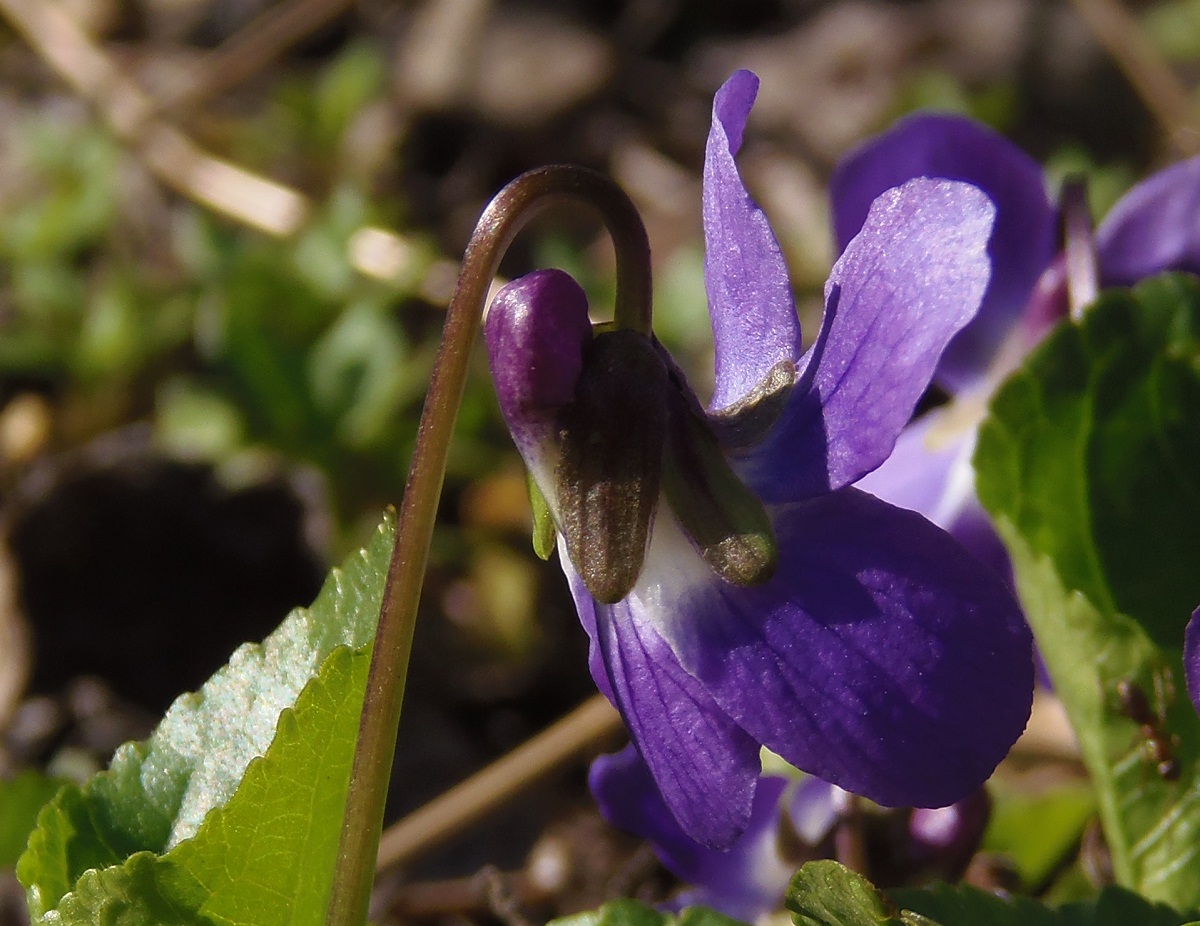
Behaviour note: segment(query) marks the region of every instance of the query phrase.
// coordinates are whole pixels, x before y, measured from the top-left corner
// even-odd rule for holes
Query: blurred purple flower
[[[589,786],[607,822],[647,840],[664,866],[689,886],[672,899],[675,909],[700,904],[747,922],[780,908],[792,873],[805,862],[831,855],[834,833],[848,804],[848,795],[842,789],[809,775],[796,782],[779,776],[761,776],[748,827],[727,851],[705,848],[689,838],[677,824],[633,745],[617,753],[596,758],[589,773]],[[900,884],[920,883],[934,879],[953,881],[961,877],[981,841],[990,813],[990,801],[984,789],[980,789],[949,807],[916,810],[894,821],[903,825],[882,827],[873,834],[882,842],[874,848],[888,860],[889,874]],[[875,881],[883,872],[871,872]]]
[[[966,181],[983,189],[997,206],[995,229],[988,247],[994,270],[978,316],[952,341],[934,377],[955,401],[924,415],[905,430],[888,460],[859,483],[858,487],[895,504],[921,513],[953,534],[984,561],[1008,575],[1007,557],[975,495],[971,459],[976,433],[993,389],[1054,324],[1067,315],[1066,268],[1056,240],[1058,217],[1046,193],[1041,166],[1004,137],[962,116],[922,114],[906,118],[850,155],[838,166],[831,184],[834,230],[839,248],[845,248],[861,228],[870,202],[883,191],[920,177]],[[1200,157],[1167,168],[1134,187],[1114,206],[1096,232],[1095,245],[1099,283],[1104,286],[1130,285],[1145,277],[1168,270],[1200,271]]]
[[[983,783],[1026,724],[1032,693],[1031,641],[1014,601],[994,574],[921,516],[890,506],[849,486],[885,459],[927,385],[948,340],[974,316],[988,282],[993,206],[974,186],[940,180],[916,180],[881,194],[830,274],[823,325],[812,348],[804,353],[785,263],[765,216],[746,192],[734,162],[759,82],[741,70],[716,95],[704,174],[706,280],[716,347],[716,391],[707,413],[659,344],[626,328],[592,334],[583,293],[570,277],[554,270],[533,273],[507,286],[491,305],[485,334],[501,409],[559,532],[560,557],[591,644],[590,668],[599,688],[619,707],[643,760],[682,832],[705,846],[728,847],[753,821],[762,744],[798,767],[885,805],[945,806]],[[756,508],[767,526],[765,545],[727,528],[755,521]],[[606,584],[604,564],[634,564],[626,584]],[[773,542],[778,568],[761,568],[761,551]],[[635,528],[614,538],[614,523]]]
[[[1185,630],[1183,658],[1187,691],[1198,712],[1200,712],[1200,608],[1197,608],[1192,614]]]

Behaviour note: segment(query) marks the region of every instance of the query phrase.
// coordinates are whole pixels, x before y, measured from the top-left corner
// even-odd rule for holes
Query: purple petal
[[[703,685],[686,672],[654,624],[661,615],[644,607],[634,594],[612,606],[595,603],[566,559],[562,560],[582,622],[598,648],[608,683],[600,686],[619,708],[634,742],[681,829],[696,842],[712,848],[727,848],[746,828],[751,817],[755,787],[760,770],[759,745],[718,708]],[[703,567],[702,561],[689,547],[690,556]],[[657,526],[669,518],[660,515]]]
[[[662,594],[678,595],[675,605],[688,619],[674,621],[666,631],[681,663],[754,738],[795,766],[884,805],[942,806],[958,800],[982,784],[1024,728],[1033,698],[1032,642],[1016,604],[999,578],[928,521],[851,488],[773,511],[781,562],[775,578],[761,587],[737,588],[712,582],[687,586],[657,575]]]
[[[1131,189],[1111,210],[1097,231],[1096,239],[1103,285],[1129,286],[1144,278],[1170,269],[1200,273],[1200,158],[1193,158],[1160,171]]]
[[[715,392],[710,406],[714,411],[725,408],[750,394],[779,362],[794,363],[800,357],[801,333],[784,258],[764,213],[746,192],[734,159],[741,145],[744,127],[758,90],[758,79],[751,71],[738,70],[717,92],[713,106],[713,119],[707,145],[703,181],[703,214],[706,245],[705,278],[715,339]]]
[[[780,800],[787,783],[782,777],[762,777],[758,782],[750,821],[744,833],[726,852],[707,848],[690,839],[675,821],[637,751],[631,745],[618,753],[599,757],[592,763],[588,783],[603,815],[611,824],[648,840],[666,868],[696,889],[686,893],[688,902],[708,906],[735,918],[750,921],[779,907],[793,869],[781,860],[776,845]]]
[[[1046,193],[1040,165],[1014,144],[986,127],[959,116],[922,113],[899,121],[893,128],[863,145],[840,163],[831,181],[835,233],[839,249],[844,249],[862,227],[874,199],[884,191],[916,177],[966,181],[984,190],[998,208],[995,229],[988,248],[994,271],[978,317],[951,343],[937,371],[938,382],[955,392],[983,375],[1015,319],[1019,316],[1038,277],[1056,250],[1056,212]]]
[[[519,451],[554,511],[553,465],[558,453],[554,445],[559,411],[571,400],[582,368],[584,349],[592,333],[583,289],[568,275],[558,270],[536,271],[506,285],[493,300],[484,324],[489,363],[501,410]]]
[[[1184,647],[1184,665],[1187,689],[1193,703],[1200,712],[1200,607],[1193,612],[1185,630]]]
[[[878,197],[862,230],[837,261],[826,288],[826,314],[816,343],[808,353],[807,366],[771,434],[744,459],[743,475],[765,500],[786,502],[849,485],[883,463],[929,383],[946,343],[975,315],[987,284],[990,266],[985,250],[995,211],[988,198],[974,186],[949,181],[913,180]]]

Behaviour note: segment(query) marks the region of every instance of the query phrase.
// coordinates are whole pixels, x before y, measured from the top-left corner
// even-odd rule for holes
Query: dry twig
[[[620,716],[602,695],[595,695],[578,708],[527,742],[387,829],[382,835],[376,866],[377,871],[408,861],[478,820],[571,759],[595,750],[622,727]]]

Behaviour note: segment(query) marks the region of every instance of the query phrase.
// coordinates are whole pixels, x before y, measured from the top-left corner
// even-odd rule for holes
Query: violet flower
[[[841,824],[850,798],[844,790],[809,775],[796,780],[775,775],[761,776],[748,827],[727,851],[706,848],[687,837],[671,814],[644,764],[631,744],[619,753],[597,757],[589,772],[589,786],[606,821],[647,840],[664,866],[688,885],[670,901],[674,909],[700,904],[749,923],[780,908],[792,874],[805,862],[832,855],[835,829]],[[872,816],[867,835],[869,855],[883,863],[870,873],[874,882],[910,885],[935,880],[955,881],[962,876],[981,841],[990,813],[990,799],[982,787],[952,806]]]
[[[839,248],[845,248],[863,224],[870,202],[885,190],[917,177],[962,180],[985,190],[997,207],[995,231],[989,244],[993,273],[978,316],[951,342],[935,376],[954,401],[923,416],[905,430],[888,460],[858,484],[864,491],[921,513],[952,533],[986,563],[1008,574],[1008,559],[975,495],[971,461],[977,429],[993,390],[1043,335],[1067,314],[1066,270],[1056,242],[1058,217],[1047,195],[1040,166],[1006,138],[962,116],[922,114],[902,119],[895,127],[864,144],[839,165],[831,184],[834,229]],[[1113,208],[1094,234],[1096,268],[1101,286],[1125,286],[1166,270],[1200,271],[1200,162],[1199,158],[1171,166],[1135,186]]]
[[[584,294],[568,275],[539,271],[507,285],[492,305],[484,330],[501,409],[558,531],[560,557],[591,645],[590,669],[599,687],[620,710],[643,760],[683,833],[707,847],[728,847],[752,820],[763,744],[795,766],[885,805],[944,806],[975,789],[987,778],[1026,724],[1032,696],[1031,641],[1014,600],[994,574],[928,521],[850,487],[885,459],[927,385],[948,340],[972,318],[987,287],[993,206],[975,186],[940,180],[915,180],[880,196],[830,274],[824,322],[812,348],[804,353],[786,267],[765,217],[743,187],[734,160],[757,89],[756,76],[740,70],[717,93],[704,173],[706,277],[716,348],[716,392],[706,412],[667,353],[650,336],[627,329],[591,331]]]
[[[751,816],[746,829],[727,851],[707,848],[690,839],[673,817],[646,766],[632,745],[615,754],[597,757],[589,773],[589,786],[606,820],[613,825],[648,840],[663,866],[692,887],[675,897],[671,906],[682,907],[698,905],[712,908],[738,920],[752,921],[762,914],[779,908],[789,881],[797,866],[780,856],[780,801],[792,791],[789,780],[778,776],[761,776],[755,793]],[[830,800],[828,813],[822,814],[813,841],[820,842],[832,827],[836,817]],[[831,787],[809,777],[818,789],[817,799],[831,795]]]

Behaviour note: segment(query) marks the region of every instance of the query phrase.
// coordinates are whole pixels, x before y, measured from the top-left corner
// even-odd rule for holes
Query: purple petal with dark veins
[[[1164,169],[1133,187],[1110,211],[1097,231],[1096,238],[1102,284],[1109,286],[1129,286],[1146,277],[1169,270],[1180,270],[1200,274],[1200,158],[1193,158]]]
[[[615,826],[648,840],[665,867],[695,889],[686,892],[687,903],[704,905],[747,922],[779,907],[793,869],[781,860],[776,845],[780,798],[788,782],[781,777],[765,776],[759,779],[749,824],[740,838],[726,851],[705,848],[688,837],[675,820],[656,787],[650,771],[632,745],[615,754],[601,756],[594,761],[589,772],[589,786],[605,819]]]
[[[751,71],[738,70],[717,92],[713,106],[713,119],[707,145],[703,181],[703,216],[706,245],[705,278],[715,341],[715,390],[710,408],[720,410],[747,396],[766,378],[769,371],[780,362],[795,363],[801,352],[801,332],[784,257],[764,213],[746,192],[734,158],[741,145],[744,127],[758,90],[758,79]]]
[[[545,497],[553,503],[553,458],[558,453],[553,445],[558,413],[571,399],[582,368],[584,348],[591,336],[586,297],[581,288],[568,274],[557,270],[540,270],[507,284],[494,298],[483,325],[489,363],[501,410],[516,444]]]
[[[839,249],[844,249],[861,228],[874,199],[884,191],[917,177],[966,181],[984,190],[997,206],[996,225],[988,249],[994,272],[979,314],[949,346],[937,371],[937,381],[952,391],[965,387],[983,375],[1008,331],[1025,306],[1037,278],[1056,250],[1056,212],[1046,193],[1041,166],[1014,144],[986,127],[958,115],[920,114],[903,119],[891,129],[867,142],[839,163],[831,182],[834,228]]]
[[[1200,713],[1200,607],[1193,612],[1185,630],[1184,647],[1184,666],[1187,690],[1196,709]]]
[[[600,684],[621,712],[632,739],[683,832],[698,843],[711,848],[728,848],[750,822],[756,782],[760,771],[759,744],[718,708],[703,684],[686,672],[656,627],[657,620],[670,616],[638,607],[636,593],[612,606],[595,603],[566,559],[563,563],[582,623],[592,636],[603,662],[607,685]],[[656,530],[669,518],[659,514]]]
[[[776,578],[758,587],[739,588],[714,582],[667,583],[679,598],[673,606],[688,618],[669,622],[664,631],[684,668],[706,687],[711,697],[754,738],[795,766],[884,805],[942,806],[958,800],[982,784],[1024,728],[1031,706],[1033,682],[1032,641],[1015,602],[999,578],[929,521],[851,488],[772,511],[781,554]]]
[[[826,288],[826,314],[816,343],[807,354],[806,366],[771,434],[740,461],[740,472],[765,501],[788,502],[849,485],[881,464],[887,457],[929,383],[946,343],[974,316],[987,285],[990,265],[985,251],[995,211],[989,199],[976,187],[951,181],[913,180],[878,197],[864,226],[836,263]]]

